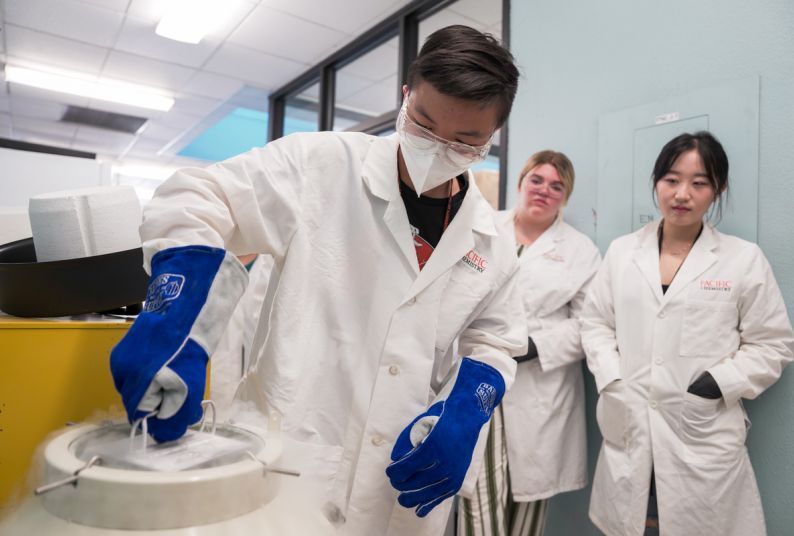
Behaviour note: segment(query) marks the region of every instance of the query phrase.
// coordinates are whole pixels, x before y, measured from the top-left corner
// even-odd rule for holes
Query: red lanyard
[[[442,230],[442,235],[444,231],[445,231],[449,224],[451,212],[452,205],[452,201],[453,183],[457,179],[453,177],[450,181],[448,202],[447,205],[444,218]]]

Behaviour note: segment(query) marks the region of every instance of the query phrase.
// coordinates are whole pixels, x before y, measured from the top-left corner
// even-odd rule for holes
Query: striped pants
[[[510,486],[502,407],[500,405],[492,416],[485,452],[485,460],[472,499],[460,499],[457,521],[457,536],[541,536],[544,531],[548,500],[517,503],[513,501]]]

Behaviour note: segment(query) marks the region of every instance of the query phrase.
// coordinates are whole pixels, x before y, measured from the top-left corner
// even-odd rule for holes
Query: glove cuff
[[[472,417],[477,416],[481,426],[489,420],[495,407],[499,405],[505,392],[505,384],[502,375],[493,367],[485,363],[464,357],[461,362],[453,386],[446,403],[470,407]]]
[[[230,252],[226,252],[209,290],[207,300],[201,309],[191,329],[189,337],[204,349],[208,356],[212,355],[217,347],[231,317],[248,284],[248,274],[244,266]]]
[[[177,333],[181,332],[194,341],[209,355],[213,353],[248,282],[248,276],[244,267],[233,255],[222,249],[205,246],[185,246],[166,249],[156,254],[152,259],[152,276],[142,316],[156,315],[166,317],[171,331]],[[178,345],[184,344],[184,338],[173,342]]]

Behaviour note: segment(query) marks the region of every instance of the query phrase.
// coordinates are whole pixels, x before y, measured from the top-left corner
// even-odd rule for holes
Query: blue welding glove
[[[151,260],[151,276],[144,308],[126,334],[111,352],[110,366],[116,389],[120,393],[130,422],[153,412],[157,414],[148,421],[149,432],[158,441],[168,441],[182,437],[188,426],[200,420],[208,357],[215,349],[233,311],[247,284],[247,272],[234,256],[221,249],[204,246],[173,247],[159,252]]]
[[[427,411],[420,415],[406,427],[397,439],[391,454],[392,462],[386,470],[392,486],[401,492],[397,501],[406,508],[416,507],[416,515],[423,518],[436,506],[449,497],[455,495],[462,485],[482,426],[489,421],[494,409],[500,402],[505,391],[504,381],[500,373],[489,365],[467,358],[463,358],[456,376],[450,380],[453,386],[446,399],[434,402]]]

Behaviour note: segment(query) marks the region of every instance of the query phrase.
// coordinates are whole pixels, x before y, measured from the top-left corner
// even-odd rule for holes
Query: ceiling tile
[[[199,67],[209,58],[220,43],[219,39],[205,39],[197,45],[184,43],[162,37],[155,33],[156,22],[139,19],[127,16],[115,47],[118,50],[138,55],[191,67]]]
[[[122,13],[126,12],[129,0],[78,0],[82,3],[105,9]]]
[[[7,127],[11,125],[11,116],[7,113],[0,113],[0,126]]]
[[[260,0],[224,0],[224,14],[225,18],[213,31],[213,35],[223,37],[227,35],[258,4]],[[147,21],[156,25],[161,19],[166,12],[169,6],[169,2],[162,0],[132,0],[127,11],[127,15]]]
[[[243,80],[264,88],[271,89],[281,86],[307,69],[310,65],[265,54],[243,47],[232,44],[224,44],[206,65],[205,70],[219,74],[223,74]]]
[[[83,151],[97,154],[97,159],[102,160],[106,158],[111,159],[115,159],[125,152],[127,146],[122,143],[117,143],[111,140],[106,140],[99,142],[85,142],[78,140],[76,140],[71,143],[70,148],[77,151]]]
[[[55,101],[24,97],[25,96],[14,95],[11,99],[11,110],[15,117],[24,116],[32,118],[43,119],[57,121],[61,118],[66,110],[66,105]]]
[[[398,69],[399,55],[397,47],[399,39],[395,38],[369,52],[350,63],[342,67],[339,72],[355,75],[371,81],[379,81],[396,73]]]
[[[9,65],[16,58],[63,69],[70,69],[91,75],[98,75],[107,54],[107,50],[103,48],[49,35],[10,25],[6,25],[6,42]]]
[[[154,22],[159,22],[168,7],[168,2],[161,0],[132,0],[129,4],[127,11],[127,15]]]
[[[420,48],[428,36],[435,31],[450,25],[455,25],[459,24],[469,26],[481,31],[485,30],[488,25],[484,23],[480,23],[456,12],[451,9],[455,4],[420,22],[419,27],[419,38]]]
[[[101,153],[119,154],[127,148],[135,139],[134,135],[112,132],[107,130],[82,126],[78,128],[74,138],[74,145],[85,147],[94,152]]]
[[[0,97],[0,112],[5,113],[9,113],[10,109],[10,97],[5,95],[2,97]]]
[[[128,156],[142,157],[151,159],[160,158],[158,154],[163,148],[167,142],[142,138],[138,138],[136,142],[132,146],[129,151]]]
[[[476,22],[484,26],[491,26],[501,22],[502,18],[502,0],[457,0],[454,4],[450,5],[448,9],[463,15]]]
[[[11,138],[15,140],[31,143],[60,147],[69,148],[72,140],[71,136],[61,136],[54,133],[45,133],[33,131],[12,127],[11,130]],[[83,149],[92,152],[90,149]]]
[[[218,107],[223,102],[219,100],[179,93],[176,96],[176,101],[171,111],[197,116],[203,116],[210,113]]]
[[[5,0],[5,23],[28,28],[50,34],[105,47],[112,47],[124,18],[122,13],[107,10],[71,0]]]
[[[356,76],[351,75],[344,72],[338,72],[336,77],[335,98],[338,101],[344,100],[352,95],[373,84],[373,81]]]
[[[172,127],[156,121],[149,121],[144,129],[140,134],[141,138],[157,140],[161,140],[164,142],[170,142],[184,132],[184,129]]]
[[[312,63],[319,55],[326,56],[339,46],[350,41],[352,36],[261,5],[229,36],[229,42],[273,55],[305,63]],[[311,38],[295,38],[299,36],[311,36]]]
[[[197,72],[185,67],[152,59],[112,50],[102,72],[103,77],[118,79],[169,90],[173,92],[180,91],[183,85]]]
[[[244,107],[265,112],[268,111],[269,102],[268,101],[270,93],[269,91],[261,88],[245,85],[231,98],[226,101],[226,104],[238,107]],[[315,84],[313,87],[319,88],[319,84]]]
[[[362,26],[375,19],[385,12],[390,12],[397,9],[403,3],[392,0],[339,0],[320,2],[316,0],[266,0],[267,6],[281,11],[351,35],[357,35]],[[293,43],[298,40],[293,37],[301,34],[293,34],[289,42]]]
[[[182,92],[202,96],[225,100],[231,97],[243,87],[243,81],[225,76],[220,76],[204,71],[198,71],[182,88]]]
[[[401,0],[392,3],[357,27],[353,29],[352,33],[355,35],[359,35],[365,32],[382,21],[386,19],[402,8],[406,5],[411,3],[412,0]]]
[[[67,123],[63,123],[56,121],[12,115],[12,128],[16,131],[17,129],[39,134],[45,136],[51,136],[63,139],[71,140],[77,130],[77,126]]]
[[[132,134],[110,131],[106,129],[99,128],[83,125],[82,125],[77,128],[75,139],[79,141],[97,141],[105,139],[111,139],[115,142],[119,142],[123,141],[127,143],[131,143],[136,136]]]
[[[172,110],[162,115],[154,121],[159,124],[165,125],[169,127],[176,128],[182,130],[191,128],[197,124],[202,118],[198,116],[181,113],[182,112]]]
[[[91,99],[85,107],[94,110],[98,110],[146,118],[156,118],[161,116],[164,112],[112,102],[94,99]]]
[[[13,84],[9,84],[10,90],[10,96],[12,100],[16,97],[22,97],[44,101],[51,101],[63,104],[70,104],[78,106],[88,106],[90,99],[82,97],[61,93],[51,91],[12,83]]]
[[[397,81],[396,76],[394,78],[386,81],[374,84],[355,94],[339,102],[353,110],[375,116],[397,108],[397,102],[396,87]]]

